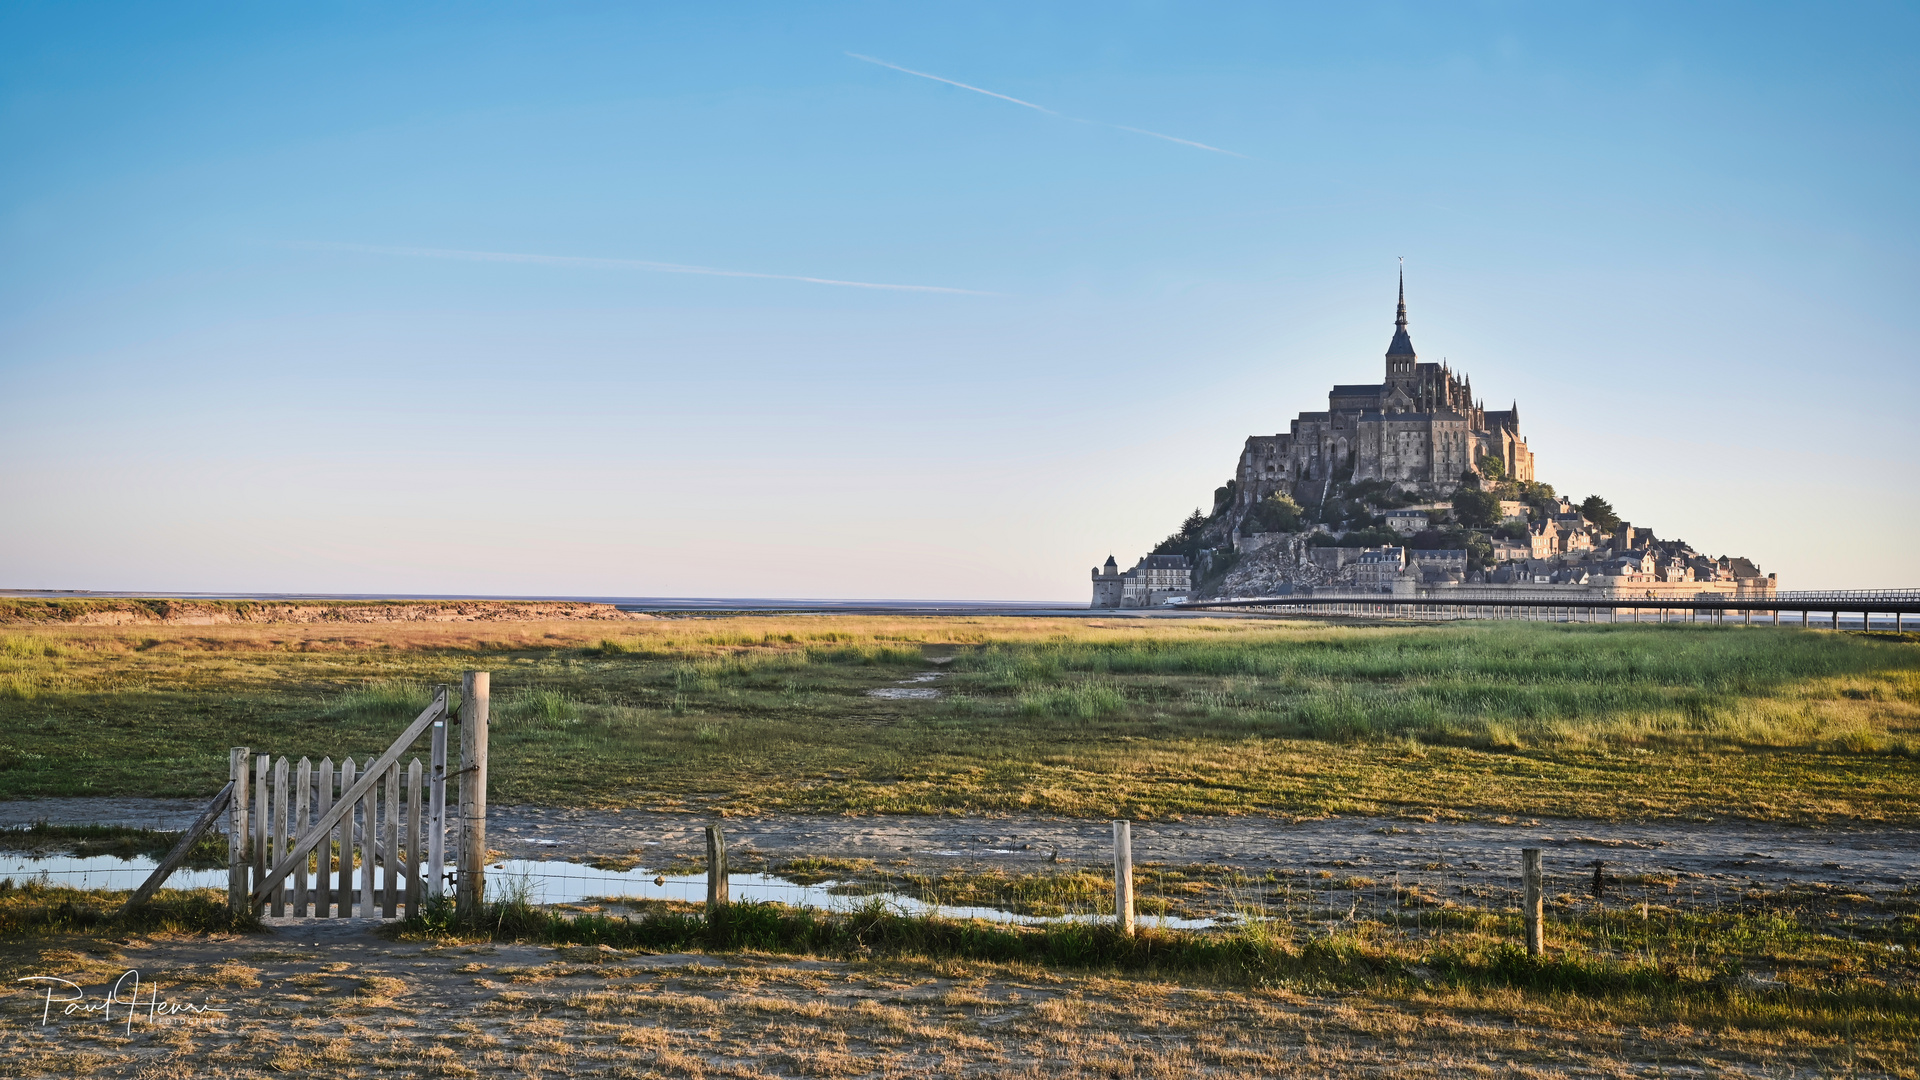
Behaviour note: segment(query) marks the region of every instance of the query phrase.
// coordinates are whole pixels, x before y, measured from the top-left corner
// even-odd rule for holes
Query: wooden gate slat
[[[292,836],[304,835],[308,827],[312,784],[312,766],[308,757],[302,757],[297,766],[294,785],[294,824]],[[295,866],[293,898],[293,915],[304,918],[308,912],[309,899],[308,882],[308,863],[304,859]]]
[[[376,867],[375,850],[380,776],[373,759],[368,758],[363,768],[362,783],[366,785],[360,800],[362,826],[360,840],[362,860],[359,903],[361,916],[371,918],[375,915]]]
[[[344,758],[340,781],[340,796],[334,812],[341,815],[338,819],[338,843],[340,854],[338,877],[338,917],[352,917],[354,892],[352,873],[355,861],[354,828],[355,809],[348,798],[349,791],[356,785],[357,764],[349,754]]]
[[[416,757],[410,763],[407,774],[407,804],[406,841],[404,854],[407,871],[405,904],[409,917],[417,917],[421,914],[422,884],[419,871],[423,820],[421,800],[422,788],[422,762]]]
[[[317,885],[316,915],[329,918],[332,914],[332,838],[330,834],[325,842],[314,848],[318,856],[316,881]],[[323,759],[320,765],[316,796],[315,822],[324,816],[331,807],[333,799],[334,765],[330,756]]]
[[[255,762],[254,820],[253,835],[253,893],[252,902],[257,906],[264,897],[259,895],[265,884],[266,870],[268,866],[269,776],[271,765],[271,755],[259,754]]]
[[[397,857],[398,825],[400,785],[400,769],[397,760],[385,772],[384,809],[381,839],[384,852],[384,884],[382,900],[382,917],[390,919],[395,917],[399,873],[403,867]]]
[[[248,894],[246,837],[247,833],[249,783],[248,768],[250,749],[246,747],[230,748],[230,784],[234,786],[229,799],[228,859],[229,912],[239,912],[247,901]]]
[[[289,763],[284,754],[273,764],[271,806],[268,818],[268,828],[271,844],[269,863],[283,856],[289,847],[287,819],[289,807]],[[270,911],[274,917],[285,916],[286,887],[283,882],[277,882],[272,889]]]

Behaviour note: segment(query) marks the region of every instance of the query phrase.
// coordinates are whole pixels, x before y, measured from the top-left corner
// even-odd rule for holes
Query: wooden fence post
[[[722,828],[717,823],[707,826],[706,833],[708,860],[707,887],[707,912],[710,917],[717,914],[719,908],[730,903],[730,893],[728,877],[726,845]]]
[[[230,821],[228,833],[229,863],[228,901],[230,914],[238,915],[246,909],[250,887],[247,875],[247,850],[249,791],[248,765],[250,760],[250,747],[235,747],[230,749],[230,780],[234,786],[229,805]]]
[[[456,903],[464,918],[477,918],[485,897],[484,878],[487,857],[486,834],[487,737],[490,707],[490,672],[466,671],[463,677],[463,698],[460,713],[462,754],[459,792],[462,830],[458,854]]]
[[[435,900],[443,898],[445,894],[444,846],[445,842],[445,786],[447,759],[447,723],[443,720],[435,723],[432,729],[430,754],[429,795],[430,803],[427,823],[428,873],[425,885],[427,898]]]
[[[1135,921],[1130,833],[1130,822],[1123,820],[1112,821],[1113,839],[1116,927],[1123,934],[1131,936],[1135,929]]]
[[[1524,896],[1523,901],[1523,919],[1527,954],[1538,958],[1544,951],[1542,854],[1540,848],[1523,848],[1522,861]]]

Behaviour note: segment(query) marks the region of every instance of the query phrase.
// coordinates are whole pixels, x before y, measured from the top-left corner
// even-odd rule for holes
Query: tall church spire
[[[1404,270],[1402,266],[1400,275],[1399,298],[1395,322],[1396,330],[1386,354],[1386,373],[1389,381],[1411,379],[1414,374],[1417,357],[1407,331],[1407,320],[1404,293]]]

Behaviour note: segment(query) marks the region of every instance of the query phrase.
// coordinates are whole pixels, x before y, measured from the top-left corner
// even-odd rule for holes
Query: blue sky
[[[1281,431],[1336,383],[1378,378],[1391,326],[1396,257],[1405,256],[1413,338],[1424,359],[1448,359],[1494,405],[1518,399],[1543,479],[1714,554],[1748,554],[1792,588],[1915,585],[1906,543],[1920,525],[1920,453],[1915,447],[1916,23],[1912,5],[1502,5],[1466,5],[616,5],[7,5],[0,9],[0,586],[109,589],[1085,599],[1087,570],[1111,553],[1130,563],[1230,476],[1245,435]]]

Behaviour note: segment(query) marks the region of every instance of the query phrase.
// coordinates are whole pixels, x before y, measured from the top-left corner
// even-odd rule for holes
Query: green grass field
[[[1920,640],[1775,628],[1494,623],[1356,626],[1240,620],[1106,620],[785,616],[620,623],[379,624],[265,627],[0,628],[0,798],[61,795],[206,795],[221,783],[229,745],[313,759],[376,754],[431,693],[469,667],[493,671],[492,801],[584,806],[704,806],[740,812],[1037,812],[1144,817],[1195,813],[1452,815],[1912,822],[1920,819]],[[935,670],[939,700],[885,700],[866,693]]]

